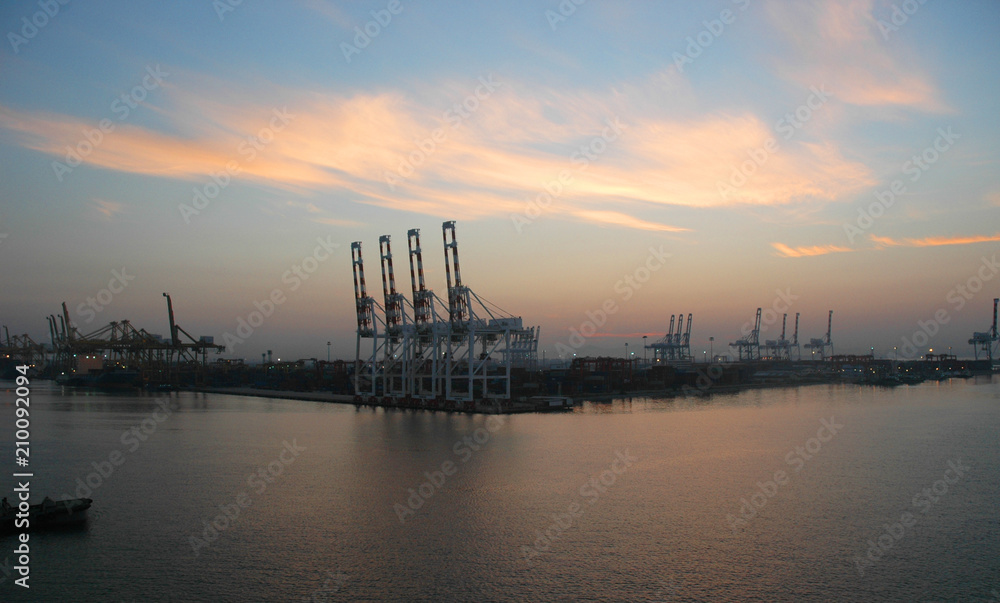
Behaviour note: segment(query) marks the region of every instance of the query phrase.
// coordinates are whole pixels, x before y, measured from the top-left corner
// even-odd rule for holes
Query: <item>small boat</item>
[[[77,525],[86,521],[88,511],[93,501],[88,498],[68,499],[57,502],[46,496],[41,503],[28,506],[28,531]],[[16,523],[18,519],[24,520],[24,517],[18,518],[18,505],[9,505],[5,498],[0,523],[4,532],[24,531],[25,527]]]

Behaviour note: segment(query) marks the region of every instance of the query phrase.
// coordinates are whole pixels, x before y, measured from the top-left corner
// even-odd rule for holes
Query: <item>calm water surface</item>
[[[15,576],[0,570],[1,601],[1000,601],[1000,380],[983,377],[887,389],[832,385],[752,391],[703,399],[637,399],[585,404],[572,414],[487,417],[190,393],[142,396],[74,393],[40,382],[33,384],[31,486],[37,497],[92,492],[92,517],[84,530],[31,535],[30,591],[12,585]],[[12,493],[14,392],[7,382],[0,386],[0,485],[8,497]],[[0,559],[13,564],[14,538],[0,539]]]

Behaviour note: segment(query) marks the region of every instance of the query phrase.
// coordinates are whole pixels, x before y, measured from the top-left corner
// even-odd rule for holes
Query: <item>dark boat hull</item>
[[[87,518],[87,512],[93,501],[87,498],[58,501],[47,499],[41,503],[29,506],[27,531],[32,531],[77,526],[85,522]],[[17,506],[12,506],[11,508],[3,511],[0,520],[0,525],[5,533],[25,530],[24,526],[17,526]]]

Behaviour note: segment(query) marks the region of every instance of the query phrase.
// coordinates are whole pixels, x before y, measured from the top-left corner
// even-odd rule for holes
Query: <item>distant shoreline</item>
[[[306,392],[287,390],[274,390],[243,387],[197,387],[184,390],[202,393],[208,393],[238,395],[252,397],[257,397],[333,403],[354,403],[354,395],[338,394],[319,391]]]
[[[601,402],[629,398],[664,398],[709,397],[715,394],[731,394],[746,390],[765,389],[781,389],[793,387],[840,383],[834,380],[816,380],[811,381],[776,383],[755,383],[714,385],[705,389],[685,392],[681,389],[645,390],[630,392],[604,393],[575,396],[574,400],[579,403],[586,402]],[[288,390],[274,390],[243,387],[195,387],[182,390],[194,392],[235,395],[251,397],[359,405],[371,405],[361,402],[356,402],[353,395],[317,391],[307,392]],[[375,405],[387,408],[411,408],[449,412],[491,413],[496,411],[491,408],[460,409]],[[501,414],[509,414],[531,412],[541,412],[532,407],[517,406],[506,410]]]

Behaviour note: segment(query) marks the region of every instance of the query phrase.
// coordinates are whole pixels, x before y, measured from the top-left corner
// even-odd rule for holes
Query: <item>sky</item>
[[[541,329],[540,351],[550,360],[569,347],[581,355],[621,355],[663,338],[672,314],[694,314],[691,342],[695,355],[728,353],[759,307],[764,308],[762,340],[778,338],[783,313],[800,313],[800,341],[823,336],[832,309],[834,351],[892,356],[894,348],[972,355],[967,339],[992,323],[992,298],[1000,296],[1000,111],[1000,30],[1000,4],[989,0],[704,1],[353,2],[237,0],[94,2],[17,0],[0,6],[0,324],[48,342],[46,317],[66,302],[72,321],[84,334],[123,319],[152,333],[169,333],[163,292],[171,293],[178,324],[194,336],[238,337],[224,357],[255,359],[268,349],[282,359],[325,358],[354,358],[356,324],[350,243],[361,240],[370,292],[380,303],[379,235],[391,235],[398,289],[410,292],[406,231],[420,228],[427,286],[446,299],[440,224],[455,220],[464,283],[483,299]],[[257,310],[256,327],[238,329]]]

